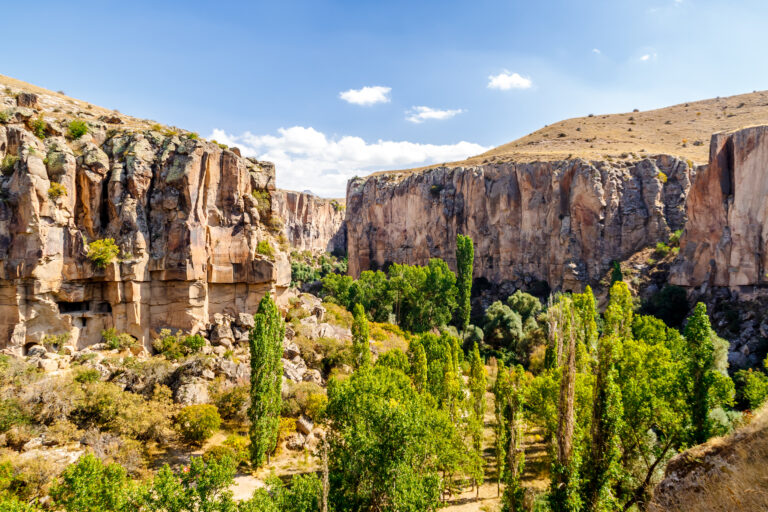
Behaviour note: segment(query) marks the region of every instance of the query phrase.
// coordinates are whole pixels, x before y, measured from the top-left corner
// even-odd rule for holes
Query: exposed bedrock
[[[390,262],[423,264],[433,257],[441,257],[455,269],[455,240],[457,232],[471,236],[475,243],[475,278],[484,278],[493,283],[511,283],[517,288],[527,288],[544,280],[551,288],[576,291],[600,279],[610,267],[612,261],[626,258],[640,249],[667,239],[672,231],[683,228],[685,221],[684,202],[694,171],[687,162],[670,156],[657,156],[633,161],[619,162],[572,160],[554,162],[489,164],[475,167],[437,168],[417,173],[385,174],[351,180],[348,185],[346,216],[350,273],[357,276],[363,270],[384,266]]]
[[[48,335],[70,334],[70,343],[83,346],[100,341],[102,328],[114,327],[148,343],[153,331],[170,328],[193,332],[205,329],[217,312],[235,317],[241,312],[254,313],[258,301],[268,289],[280,294],[290,282],[290,265],[282,252],[270,258],[257,252],[258,241],[269,240],[275,247],[274,236],[263,223],[252,190],[274,190],[274,166],[241,157],[215,144],[190,137],[154,132],[121,132],[97,126],[81,140],[71,141],[59,135],[39,140],[21,122],[0,126],[0,161],[4,162],[0,182],[0,347],[21,348]],[[115,261],[101,270],[87,256],[88,242],[113,237],[121,252]],[[62,185],[66,193],[55,196],[53,183]]]
[[[305,250],[338,253],[344,253],[346,249],[346,229],[344,221],[345,209],[343,200],[325,199],[306,193],[283,190],[277,190],[272,193],[272,204],[273,212],[283,223],[283,231],[292,247],[299,250]]]

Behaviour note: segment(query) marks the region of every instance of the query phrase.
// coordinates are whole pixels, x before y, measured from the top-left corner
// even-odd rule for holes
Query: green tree
[[[254,468],[258,468],[276,447],[279,424],[279,413],[281,409],[282,363],[282,341],[284,337],[284,323],[275,304],[268,292],[261,301],[257,312],[254,316],[255,324],[249,335],[251,374],[251,403],[248,413],[251,423],[249,430],[251,462]]]
[[[495,346],[510,349],[514,352],[518,347],[524,336],[523,326],[521,316],[509,307],[500,301],[496,301],[485,311],[485,330],[484,341]]]
[[[371,361],[369,326],[365,311],[362,305],[358,303],[353,307],[353,322],[351,327],[353,347],[353,356],[355,368],[359,368],[363,366],[370,365]]]
[[[478,470],[479,479],[474,483],[479,487],[482,482],[482,445],[486,402],[485,395],[487,387],[487,374],[476,343],[471,354],[471,362],[469,380],[469,388],[471,396],[471,406],[472,414],[470,422],[470,427],[473,447],[480,463]]]
[[[211,460],[207,463],[200,457],[193,457],[187,467],[175,474],[167,464],[158,471],[151,483],[144,491],[142,497],[143,509],[151,511],[176,512],[196,511],[203,512],[235,512],[237,506],[229,489],[234,481],[236,465],[232,460],[226,457],[219,460]]]
[[[461,467],[466,457],[464,446],[454,424],[445,411],[435,408],[427,397],[416,392],[408,377],[401,372],[382,366],[364,367],[343,381],[331,379],[328,389],[329,402],[326,411],[330,429],[327,435],[329,450],[330,501],[337,510],[370,510],[435,511],[439,505],[442,486],[447,483],[440,478],[440,474],[452,474]]]
[[[420,341],[411,342],[410,348],[412,355],[412,374],[414,386],[418,392],[422,393],[427,391],[427,384],[428,364],[426,354],[424,347]]]
[[[724,343],[713,331],[704,303],[697,303],[685,329],[685,335],[688,351],[688,377],[690,385],[690,396],[689,400],[692,423],[691,440],[697,444],[703,443],[712,435],[714,426],[710,414],[713,409],[732,403],[734,394],[733,383],[727,375],[727,358],[723,363]]]
[[[507,375],[499,374],[501,381],[495,391],[499,402],[497,406],[499,421],[504,428],[504,432],[501,437],[503,444],[498,451],[504,455],[505,459],[502,464],[503,469],[502,474],[505,485],[504,493],[502,497],[502,510],[506,512],[524,511],[524,490],[521,484],[525,463],[525,456],[523,447],[524,417],[525,398],[527,393],[528,378],[520,365],[508,370],[501,365],[500,369]]]
[[[118,464],[113,463],[105,465],[101,460],[91,454],[87,454],[80,457],[77,462],[67,467],[49,492],[55,506],[70,512],[120,512],[128,510],[132,500],[133,487],[125,469]]]
[[[457,321],[457,325],[463,336],[469,324],[471,305],[470,301],[473,275],[474,248],[472,239],[470,237],[458,234],[456,242],[457,282],[457,310],[456,315]]]

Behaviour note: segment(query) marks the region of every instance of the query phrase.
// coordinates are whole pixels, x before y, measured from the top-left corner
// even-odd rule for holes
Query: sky
[[[198,132],[202,136],[240,147],[245,154],[277,163],[277,187],[311,191],[325,197],[344,197],[347,179],[385,169],[398,169],[459,160],[513,140],[558,120],[595,113],[625,112],[768,88],[765,49],[768,45],[768,1],[664,0],[546,1],[363,0],[189,1],[61,2],[38,0],[32,7],[20,1],[3,4],[3,31],[0,73],[128,114]]]

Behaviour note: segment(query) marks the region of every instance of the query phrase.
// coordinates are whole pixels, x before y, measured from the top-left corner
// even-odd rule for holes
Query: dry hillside
[[[521,138],[464,161],[441,165],[456,166],[477,165],[496,162],[513,161],[524,162],[561,160],[571,158],[583,158],[589,160],[603,160],[609,158],[635,158],[653,154],[667,154],[684,158],[700,164],[708,162],[710,136],[716,132],[733,130],[748,126],[768,123],[768,90],[733,96],[691,102],[653,110],[604,115],[598,114],[564,120],[545,127]],[[390,173],[419,171],[437,166],[430,166],[406,171],[384,171]]]

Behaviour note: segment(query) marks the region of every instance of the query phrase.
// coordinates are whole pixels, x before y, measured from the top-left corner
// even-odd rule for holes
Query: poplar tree
[[[418,392],[423,393],[427,391],[427,375],[428,369],[426,353],[424,347],[420,342],[415,342],[413,346],[412,374],[414,386]]]
[[[458,304],[456,313],[457,325],[463,335],[468,327],[471,308],[470,298],[471,298],[474,253],[473,242],[470,237],[458,234],[456,242],[457,282],[456,280],[457,292],[457,300]]]
[[[370,365],[371,361],[371,356],[369,340],[369,327],[367,318],[363,306],[358,303],[353,307],[353,323],[351,327],[353,342],[353,355],[355,367],[358,368]]]
[[[279,415],[281,407],[282,363],[282,343],[284,336],[284,324],[276,305],[268,292],[261,301],[257,312],[254,316],[255,324],[249,335],[250,361],[251,369],[250,386],[251,403],[248,413],[251,424],[249,430],[251,463],[254,468],[258,468],[276,447],[279,427]]]
[[[502,360],[499,359],[496,379],[493,387],[494,399],[495,425],[495,448],[497,475],[497,496],[500,491],[500,484],[505,472],[507,452],[507,440],[506,405],[510,385],[508,372]]]
[[[482,477],[482,448],[484,417],[486,406],[486,401],[485,396],[487,385],[487,380],[486,371],[478,349],[477,343],[475,343],[473,349],[471,359],[471,366],[469,380],[469,385],[472,403],[472,411],[471,430],[473,447],[478,457],[480,464],[478,471],[481,481]],[[479,488],[480,482],[476,482]]]

